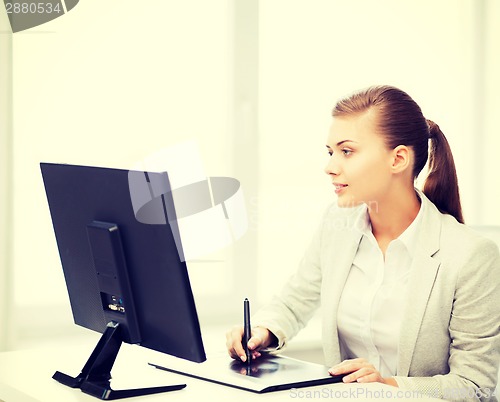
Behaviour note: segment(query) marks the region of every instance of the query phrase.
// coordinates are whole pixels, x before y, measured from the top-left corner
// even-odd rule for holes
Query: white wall
[[[233,4],[253,4],[251,0],[151,0],[140,4],[131,0],[82,0],[70,13],[47,24],[13,36],[14,183],[13,244],[14,301],[18,320],[12,324],[19,336],[27,336],[31,328],[50,327],[52,320],[71,322],[64,283],[38,165],[42,161],[128,168],[149,153],[186,139],[198,140],[208,176],[240,174],[251,186],[258,184],[249,201],[250,223],[249,237],[255,236],[256,242],[239,242],[236,259],[255,258],[255,272],[247,271],[247,275],[258,275],[252,291],[258,294],[257,304],[267,299],[297,264],[325,205],[334,198],[322,169],[327,159],[324,145],[332,108],[337,98],[366,85],[383,83],[396,85],[410,93],[421,106],[425,115],[439,124],[451,143],[457,164],[466,220],[475,224],[500,224],[500,214],[495,206],[500,199],[496,176],[500,166],[497,156],[499,123],[495,120],[499,89],[497,48],[500,36],[494,15],[499,15],[498,1],[487,1],[482,14],[474,0],[378,0],[337,1],[333,0],[266,0],[258,3],[258,14],[247,14]],[[193,286],[204,307],[222,300],[216,296],[222,292],[229,306],[240,299],[243,290],[233,287],[240,266],[230,265],[235,258],[229,249],[212,258],[226,261],[220,265],[193,267]],[[258,73],[249,75],[234,57],[245,42],[254,45]],[[241,146],[239,129],[258,123],[258,135]],[[253,35],[233,35],[246,17],[259,29]],[[238,98],[238,87],[250,91],[254,86],[256,99]],[[251,115],[248,124],[234,122],[247,112]],[[202,319],[216,321],[211,308]],[[47,317],[46,311],[58,312]]]
[[[500,1],[490,0],[485,3],[487,6],[484,11],[485,19],[484,23],[485,29],[485,34],[483,41],[485,47],[484,64],[484,73],[481,77],[484,83],[484,98],[481,104],[483,108],[483,147],[479,153],[482,170],[477,174],[484,175],[484,185],[482,209],[482,223],[500,225],[500,214],[499,210],[500,194],[500,181],[498,177],[500,163],[498,154],[500,147],[500,132],[499,113],[500,99],[499,95],[500,85],[500,50],[500,27],[497,22],[500,15]],[[474,129],[469,135],[474,136]],[[474,148],[469,151],[474,152]]]
[[[18,310],[17,337],[28,336],[29,326],[49,327],[52,320],[60,319],[71,324],[65,287],[39,168],[42,161],[124,168],[130,168],[149,154],[186,140],[195,140],[199,146],[208,176],[232,175],[232,155],[229,131],[231,106],[230,9],[228,1],[207,2],[203,0],[173,1],[154,0],[140,5],[132,0],[87,0],[81,2],[68,14],[31,31],[14,34],[14,92],[13,101],[15,134],[14,147],[14,301]],[[215,294],[229,288],[225,267],[214,263],[199,268],[192,278],[198,293]],[[200,286],[208,280],[212,281],[210,287]],[[47,317],[46,311],[55,312]]]

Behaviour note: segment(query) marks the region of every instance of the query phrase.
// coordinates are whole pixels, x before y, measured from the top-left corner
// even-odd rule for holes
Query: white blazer
[[[452,400],[475,400],[496,401],[494,394],[500,361],[500,258],[498,248],[494,242],[481,236],[449,215],[442,214],[424,194],[419,192],[425,207],[408,283],[408,297],[400,332],[398,364],[396,380],[400,388],[418,391],[437,397]],[[321,303],[322,309],[322,337],[326,365],[331,366],[345,360],[340,351],[337,327],[337,311],[340,297],[362,235],[353,228],[357,215],[365,212],[366,207],[340,208],[335,204],[328,209],[321,225],[296,272],[269,305],[262,307],[252,319],[254,325],[268,328],[278,338],[280,350],[306,324]]]

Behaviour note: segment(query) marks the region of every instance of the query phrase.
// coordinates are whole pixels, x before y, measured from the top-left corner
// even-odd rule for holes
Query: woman
[[[494,393],[499,365],[500,335],[500,260],[497,245],[464,226],[454,162],[447,140],[437,125],[425,119],[419,107],[405,92],[391,86],[379,86],[366,89],[338,102],[333,111],[333,118],[326,147],[331,156],[326,169],[339,200],[326,213],[321,226],[295,274],[289,280],[280,294],[254,316],[252,336],[248,344],[255,360],[264,348],[281,349],[307,322],[317,308],[322,305],[324,354],[331,374],[345,374],[343,382],[379,382],[448,399],[496,400]],[[226,335],[228,351],[233,358],[246,360],[242,344],[242,327],[236,327]],[[415,180],[428,161],[428,174],[422,192],[414,188]]]

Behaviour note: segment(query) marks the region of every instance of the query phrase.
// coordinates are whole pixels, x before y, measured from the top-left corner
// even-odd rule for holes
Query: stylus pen
[[[246,353],[247,365],[251,365],[251,352],[248,347],[248,343],[251,337],[251,333],[250,312],[250,303],[247,297],[244,300],[244,339],[243,337],[245,351]]]

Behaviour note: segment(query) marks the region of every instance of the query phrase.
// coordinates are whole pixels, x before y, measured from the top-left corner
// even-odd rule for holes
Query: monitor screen
[[[41,163],[41,169],[58,248],[75,323],[84,327],[103,333],[111,323],[119,323],[121,341],[135,344],[196,362],[204,362],[205,356],[196,309],[185,262],[181,261],[176,243],[175,213],[167,173],[131,171],[116,169],[59,164]],[[137,198],[141,200],[142,208],[138,209],[134,202]],[[140,218],[140,214],[147,215],[148,219]]]

